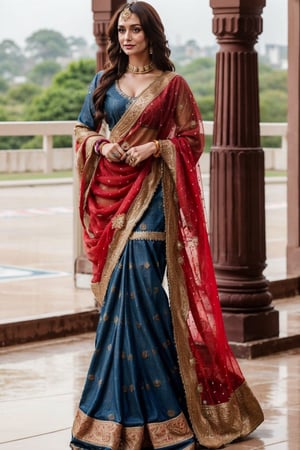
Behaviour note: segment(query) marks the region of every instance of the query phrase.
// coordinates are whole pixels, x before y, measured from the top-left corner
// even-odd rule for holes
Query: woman
[[[237,438],[247,435],[263,421],[263,415],[259,405],[248,386],[226,341],[206,230],[197,165],[204,143],[203,128],[196,102],[184,79],[175,73],[161,20],[151,5],[139,0],[125,5],[116,12],[109,26],[108,67],[95,76],[85,100],[75,131],[77,142],[77,159],[81,182],[80,211],[87,255],[93,265],[92,288],[100,308],[100,317],[96,335],[95,350],[73,427],[71,447],[75,449],[105,450],[112,449],[195,449],[198,443],[209,448],[217,448]],[[166,269],[168,285],[168,297],[162,285]]]

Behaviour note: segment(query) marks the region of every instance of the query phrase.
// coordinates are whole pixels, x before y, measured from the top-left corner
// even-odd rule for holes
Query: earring
[[[153,51],[152,45],[150,45],[149,50],[149,54],[152,55]]]

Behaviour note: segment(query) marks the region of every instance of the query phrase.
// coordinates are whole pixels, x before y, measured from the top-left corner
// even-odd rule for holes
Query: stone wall
[[[0,173],[13,173],[36,172],[46,172],[46,153],[42,150],[0,150]],[[60,149],[56,148],[52,150],[52,167],[53,171],[60,171],[71,170],[73,167],[73,152],[71,148],[64,148]],[[287,166],[287,157],[285,149],[265,149],[265,170],[286,170]],[[200,166],[203,173],[209,173],[209,154],[206,153],[201,156],[200,162]]]
[[[46,158],[46,153],[42,150],[0,150],[0,173],[13,173],[36,172],[46,172],[47,163]],[[52,154],[52,171],[60,171],[71,170],[73,166],[73,152],[71,148],[56,148],[51,150]]]

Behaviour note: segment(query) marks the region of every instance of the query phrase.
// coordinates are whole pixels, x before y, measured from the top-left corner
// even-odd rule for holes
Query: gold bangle
[[[99,145],[98,149],[99,147],[99,151],[100,155],[103,155],[102,151],[104,146],[105,145],[110,141],[104,141]]]
[[[102,153],[102,148],[105,143],[109,143],[110,141],[104,138],[100,138],[102,139],[97,140],[95,144],[94,143],[94,148],[95,152],[97,155],[101,155]]]
[[[154,143],[156,148],[153,154],[154,157],[157,158],[161,155],[161,149],[160,142],[158,140],[154,140],[153,143]]]

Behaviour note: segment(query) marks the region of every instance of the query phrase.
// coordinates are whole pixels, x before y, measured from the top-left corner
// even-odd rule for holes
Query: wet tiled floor
[[[93,346],[94,338],[93,334],[84,334],[72,338],[68,338],[1,350],[0,379],[0,450],[63,450],[68,448],[72,420],[83,384]],[[260,449],[281,450],[300,450],[300,385],[299,381],[300,365],[300,349],[296,350],[252,360],[240,360],[240,364],[247,380],[260,402],[265,414],[265,422],[248,438],[225,447],[234,450],[256,450]]]
[[[73,277],[73,223],[72,184],[65,185],[6,188],[1,188],[0,211],[1,254],[0,259],[0,324],[12,322],[26,318],[43,317],[94,308],[93,297],[88,289],[75,289]],[[1,348],[0,356],[0,450],[67,450],[74,413],[80,395],[93,347],[94,335],[89,333],[71,337],[13,347]],[[251,360],[239,360],[247,381],[260,401],[265,414],[265,422],[246,440],[229,445],[227,449],[242,450],[300,450],[300,349]],[[270,280],[285,276],[286,217],[285,184],[277,183],[266,187],[266,200],[267,248],[268,264],[266,275]],[[281,334],[286,335],[292,332],[299,333],[300,313],[300,297],[273,302],[280,312]],[[27,278],[20,275],[20,271],[29,274]]]

